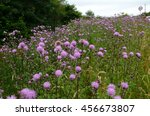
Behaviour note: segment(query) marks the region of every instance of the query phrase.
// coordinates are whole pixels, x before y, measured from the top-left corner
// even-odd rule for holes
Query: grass
[[[23,48],[19,49],[14,40],[10,43],[14,46],[9,48],[8,43],[1,47],[0,58],[0,89],[4,90],[4,92],[0,94],[3,98],[7,98],[9,96],[14,95],[18,98],[26,98],[20,94],[20,91],[25,88],[28,88],[35,91],[37,93],[36,98],[39,99],[43,98],[47,99],[58,98],[68,98],[72,99],[77,98],[77,99],[82,98],[82,99],[87,98],[91,99],[95,98],[100,99],[104,98],[105,99],[114,98],[114,96],[119,96],[125,99],[150,99],[150,44],[150,36],[149,32],[150,26],[150,22],[146,21],[143,17],[127,17],[106,18],[100,19],[87,19],[89,20],[82,19],[73,21],[69,24],[60,28],[57,28],[55,32],[51,32],[43,30],[36,28],[34,35],[30,41],[22,40],[26,45],[29,49],[25,51]],[[59,60],[56,58],[61,54],[54,52],[57,43],[61,46],[63,50],[64,50],[68,53],[68,56]],[[46,39],[42,42],[46,45],[43,47],[45,51],[43,54],[37,53],[37,46],[39,46],[40,38],[44,38]],[[116,93],[111,97],[107,92],[109,83],[110,84],[114,84]],[[77,42],[77,44],[74,49],[68,48],[70,47],[65,47],[63,43],[66,41],[72,42],[73,40]],[[72,60],[69,55],[73,55],[75,51],[80,52],[82,57],[75,59],[77,60]],[[33,74],[40,73],[41,77],[39,81],[33,82]],[[81,43],[82,40],[86,41],[90,44],[94,44],[95,48],[94,50],[89,49],[89,45],[85,45]],[[55,71],[59,69],[62,70],[63,74],[61,77],[56,77]],[[48,81],[51,85],[50,88],[46,90],[43,86],[43,83]],[[123,89],[121,85],[122,81],[128,83],[129,88]],[[90,85],[92,82],[96,82],[100,85],[97,89]],[[75,70],[76,65],[82,68],[81,72],[77,73]],[[70,80],[69,78],[70,74],[75,74],[76,76],[75,80]],[[96,54],[100,51],[104,54],[104,57]],[[127,54],[127,59],[122,56],[123,52]],[[115,37],[114,32],[118,32],[121,34]],[[137,57],[135,53],[140,53],[142,57]],[[134,52],[134,56],[130,57],[129,53]],[[14,53],[12,52],[13,48],[14,49],[18,50]],[[47,55],[49,58],[48,60],[44,60]],[[103,51],[98,49],[103,47]],[[127,47],[124,50],[123,47]]]

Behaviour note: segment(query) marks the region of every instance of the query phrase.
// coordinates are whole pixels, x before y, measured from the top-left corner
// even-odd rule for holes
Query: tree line
[[[58,26],[66,24],[71,20],[82,17],[81,16],[81,12],[77,11],[76,7],[73,5],[68,4],[65,0],[1,0],[0,3],[0,38],[3,38],[4,34],[3,32],[5,31],[9,32],[14,30],[15,29],[20,30],[23,36],[24,35],[26,37],[30,35],[30,30],[34,27],[38,25],[44,25],[51,26],[52,29],[55,29],[56,26]]]

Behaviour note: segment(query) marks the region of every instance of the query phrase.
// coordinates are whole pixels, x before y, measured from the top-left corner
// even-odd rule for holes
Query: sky
[[[121,14],[122,12],[126,13],[130,15],[136,15],[140,14],[140,12],[138,9],[140,5],[141,7],[142,5],[143,9],[141,12],[144,12],[145,10],[145,4],[146,6],[146,11],[149,12],[150,12],[150,0],[65,0],[70,4],[74,4],[76,6],[77,10],[79,10],[84,15],[86,11],[91,10],[94,12],[95,16],[114,16],[116,14]]]

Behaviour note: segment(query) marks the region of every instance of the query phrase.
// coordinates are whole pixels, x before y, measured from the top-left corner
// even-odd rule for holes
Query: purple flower
[[[19,93],[21,98],[24,99],[34,99],[38,96],[37,95],[36,91],[26,88],[22,89]]]
[[[75,74],[71,74],[69,78],[71,79],[69,80],[73,80],[77,77],[76,76]]]
[[[128,83],[126,82],[122,82],[121,85],[122,88],[124,89],[128,89]]]
[[[63,58],[67,57],[68,53],[66,51],[62,51],[61,54],[61,55]]]
[[[115,89],[115,85],[111,83],[112,84],[109,84],[107,88],[110,88]]]
[[[129,55],[129,56],[133,57],[131,56],[134,56],[134,53],[132,52],[130,52]]]
[[[70,44],[67,40],[65,43],[64,41],[64,46],[69,46]]]
[[[75,71],[76,69],[77,74],[78,73],[81,71],[81,67],[80,66],[76,66]]]
[[[81,57],[81,53],[79,52],[75,52],[74,55],[75,58],[80,58]]]
[[[39,74],[34,74],[32,80],[34,81],[38,81],[41,77],[41,75]]]
[[[71,45],[73,44],[70,44],[69,49],[73,49],[71,50],[75,49],[75,46]]]
[[[49,77],[49,74],[45,74],[45,77]]]
[[[96,54],[99,55],[97,56],[104,57],[104,53],[100,51]]]
[[[57,56],[57,60],[61,60],[62,58],[62,56]]]
[[[101,47],[101,48],[98,49],[101,51],[103,51],[105,49]]]
[[[114,32],[113,36],[114,35],[115,36],[119,36],[121,34],[118,32]]]
[[[41,42],[37,45],[43,47],[45,46],[45,43],[43,42]]]
[[[138,58],[141,58],[141,53],[137,52],[136,55]]]
[[[114,96],[116,92],[114,88],[108,88],[107,90],[107,94],[112,97]]]
[[[44,49],[42,46],[38,46],[36,50],[38,51],[36,52],[40,52],[38,53],[43,54],[45,50]]]
[[[121,96],[115,96],[112,98],[117,99],[122,99]]]
[[[54,48],[54,52],[57,52],[55,53],[60,52],[62,51],[62,47],[59,45]]]
[[[123,56],[124,59],[127,59],[128,57],[127,53],[126,55],[125,53]]]
[[[88,46],[89,44],[90,43],[86,40],[83,40],[83,45]]]
[[[65,67],[67,64],[66,62],[62,62],[61,66]]]
[[[49,58],[49,56],[45,56],[45,61],[48,62]]]
[[[90,46],[89,44],[89,49],[94,50],[95,48],[95,46],[91,44]]]
[[[44,82],[43,87],[46,89],[50,89],[51,84],[49,83],[51,82]]]
[[[16,96],[14,95],[10,95],[12,96],[7,96],[7,99],[16,99]]]
[[[29,49],[27,45],[26,45],[23,50],[28,51]]]
[[[77,43],[74,39],[71,43],[71,45],[76,46]]]
[[[46,39],[41,37],[40,40],[42,42]]]
[[[23,42],[21,42],[20,44],[19,42],[18,49],[25,49],[23,48],[27,45]]]
[[[123,50],[127,50],[127,49],[124,45],[122,48]]]
[[[28,50],[28,46],[23,42],[21,42],[20,44],[19,42],[18,49],[22,49],[26,51]]]
[[[70,54],[69,57],[71,60],[76,60],[76,56],[75,58],[74,56]]]
[[[17,51],[18,50],[14,49],[13,48],[12,53],[16,53]]]
[[[118,32],[114,32],[113,36],[114,35],[115,36],[122,37],[123,35]]]
[[[56,77],[59,77],[63,74],[61,70],[56,70],[55,73]]]
[[[143,31],[142,31],[138,33],[140,34],[138,35],[142,36],[146,33]]]
[[[91,87],[96,90],[99,88],[99,82],[97,81],[95,81],[91,83]]]

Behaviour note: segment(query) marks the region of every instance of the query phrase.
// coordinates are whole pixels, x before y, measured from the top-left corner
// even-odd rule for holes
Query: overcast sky
[[[88,10],[92,10],[93,11],[95,15],[104,16],[114,16],[114,14],[118,14],[118,13],[120,14],[121,12],[128,13],[130,15],[136,15],[140,13],[138,9],[139,6],[143,6],[143,8],[142,12],[144,12],[145,10],[145,3],[146,5],[146,10],[148,13],[150,10],[150,0],[65,0],[70,4],[74,4],[78,10],[82,12],[82,14],[86,14],[84,13]]]

